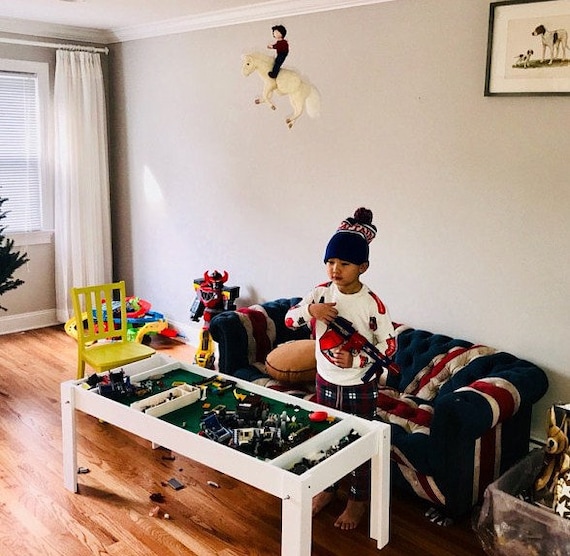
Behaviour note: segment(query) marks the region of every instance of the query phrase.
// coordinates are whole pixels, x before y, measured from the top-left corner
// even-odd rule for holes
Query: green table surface
[[[206,398],[166,414],[157,418],[198,434],[201,430],[201,420],[216,406],[223,405],[227,411],[235,411],[240,400],[235,394],[250,394],[248,390],[234,387],[221,391],[209,386]],[[145,395],[141,396],[133,395],[125,396],[119,401],[123,404],[129,405],[174,387],[179,383],[197,385],[205,380],[205,377],[183,368],[178,368],[156,377],[151,377],[153,388]],[[260,398],[269,405],[268,413],[281,415],[285,412],[291,421],[295,421],[295,428],[299,429],[309,425],[313,436],[325,430],[334,424],[338,419],[315,422],[309,419],[310,412],[293,403],[286,403],[272,398],[269,394]]]

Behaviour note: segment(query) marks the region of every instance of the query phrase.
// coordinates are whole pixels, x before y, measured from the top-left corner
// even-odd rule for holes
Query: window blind
[[[9,199],[2,206],[8,213],[0,224],[6,227],[6,232],[31,232],[40,230],[42,226],[41,193],[41,160],[40,121],[38,79],[36,74],[0,71],[0,197]]]

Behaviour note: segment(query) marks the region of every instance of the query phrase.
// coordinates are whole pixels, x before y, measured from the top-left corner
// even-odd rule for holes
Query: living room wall
[[[570,383],[567,370],[570,352],[565,336],[570,324],[570,258],[568,166],[570,101],[567,97],[483,97],[489,4],[487,0],[401,0],[368,6],[288,18],[284,21],[263,21],[116,44],[111,54],[112,167],[116,277],[127,279],[130,291],[149,300],[178,327],[188,327],[194,279],[211,270],[229,271],[229,284],[241,286],[240,306],[275,298],[303,295],[324,278],[323,248],[341,220],[362,205],[373,209],[379,232],[371,247],[371,267],[364,280],[384,298],[394,320],[503,349],[538,363],[548,372],[551,392],[535,411],[534,436],[543,437],[544,410],[553,401],[570,401]],[[290,131],[283,121],[290,108],[285,98],[277,99],[277,111],[253,104],[263,85],[257,75],[241,76],[241,55],[249,51],[265,52],[275,22],[287,26],[291,51],[285,65],[299,70],[320,90],[322,107],[318,120],[303,115]]]

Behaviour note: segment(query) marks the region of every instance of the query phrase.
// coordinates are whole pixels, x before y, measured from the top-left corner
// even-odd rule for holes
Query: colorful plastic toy
[[[203,279],[194,280],[194,286],[196,290],[196,297],[190,310],[191,320],[196,321],[203,317],[204,323],[200,332],[199,345],[195,355],[194,362],[199,366],[210,369],[215,369],[215,356],[214,343],[209,332],[210,321],[215,315],[228,310],[235,310],[235,300],[239,295],[239,287],[228,288],[224,286],[229,277],[226,270],[222,276],[217,270],[213,272],[205,271]]]
[[[169,328],[163,314],[155,311],[151,311],[151,303],[139,297],[131,296],[126,298],[127,308],[127,340],[146,344],[150,343],[150,334],[160,334],[169,337],[176,337],[178,333],[174,330]],[[66,322],[64,327],[67,334],[77,340],[77,324],[74,316]],[[112,301],[111,306],[112,310],[115,311],[116,303]],[[82,314],[83,321],[87,318],[87,313]],[[119,319],[115,319],[117,323]]]

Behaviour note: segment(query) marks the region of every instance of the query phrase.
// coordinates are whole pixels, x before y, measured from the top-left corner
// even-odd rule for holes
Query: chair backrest
[[[77,338],[80,346],[94,342],[119,338],[127,342],[126,286],[124,281],[119,282],[91,286],[72,288],[72,299],[76,322]]]

